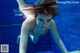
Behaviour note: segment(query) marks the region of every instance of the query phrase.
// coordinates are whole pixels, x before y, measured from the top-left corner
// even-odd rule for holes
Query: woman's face
[[[52,16],[51,15],[39,14],[38,15],[36,19],[36,25],[41,28],[45,29],[50,25],[52,18]]]

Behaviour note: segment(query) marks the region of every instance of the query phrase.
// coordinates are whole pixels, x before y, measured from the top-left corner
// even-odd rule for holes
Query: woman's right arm
[[[28,35],[30,28],[27,22],[26,21],[28,20],[25,20],[22,25],[21,30],[20,39],[19,52],[20,53],[26,53],[27,46],[28,40]]]
[[[34,27],[35,21],[34,17],[32,16],[28,16],[27,20],[26,18],[25,20],[22,24],[20,36],[20,42],[19,49],[19,53],[26,53],[27,46],[28,42],[29,31]]]

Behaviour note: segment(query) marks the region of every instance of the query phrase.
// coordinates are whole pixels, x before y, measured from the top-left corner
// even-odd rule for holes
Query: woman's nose
[[[43,24],[43,27],[47,26],[47,23],[45,22],[43,22],[42,26]]]

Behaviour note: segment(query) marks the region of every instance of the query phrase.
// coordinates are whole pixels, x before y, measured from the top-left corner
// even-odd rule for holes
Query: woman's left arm
[[[55,23],[52,19],[52,21],[50,27],[51,32],[55,41],[63,53],[68,53],[67,50],[64,45],[58,34]]]

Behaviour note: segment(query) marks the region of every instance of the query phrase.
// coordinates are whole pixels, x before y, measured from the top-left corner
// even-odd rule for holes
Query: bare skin
[[[38,40],[40,35],[43,34],[44,34],[44,33],[46,29],[50,29],[54,39],[57,44],[63,53],[68,53],[65,47],[58,34],[54,20],[52,20],[52,15],[38,14],[38,15],[35,19],[35,13],[31,10],[21,10],[21,12],[25,15],[26,19],[25,20],[22,24],[20,38],[21,36],[20,40],[19,51],[19,53],[26,53],[27,45],[28,42],[26,41],[28,41],[29,31],[34,29],[34,33],[35,33],[33,40],[33,43],[36,44],[37,40]],[[28,6],[23,0],[17,0],[17,1],[19,5],[20,10],[22,8],[24,8]],[[40,33],[36,30],[43,31]],[[36,23],[36,28],[35,26]],[[36,33],[36,31],[37,31],[37,32]]]

